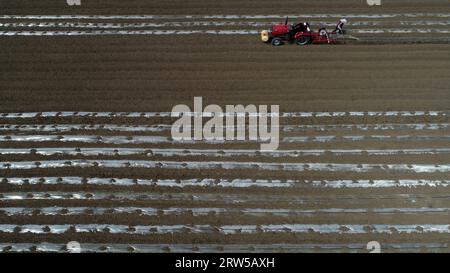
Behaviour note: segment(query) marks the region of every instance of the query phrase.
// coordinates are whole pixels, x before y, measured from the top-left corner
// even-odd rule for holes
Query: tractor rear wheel
[[[296,42],[297,45],[306,45],[310,43],[311,39],[311,37],[307,36],[299,36],[301,37],[297,39]]]
[[[271,42],[273,46],[278,46],[282,45],[282,40],[279,38],[273,38]]]

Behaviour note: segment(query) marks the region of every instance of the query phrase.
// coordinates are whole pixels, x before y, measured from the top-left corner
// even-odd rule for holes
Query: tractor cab
[[[310,27],[309,23],[305,22],[301,22],[303,23],[299,23],[292,26],[292,30],[294,33],[301,32],[308,32],[310,31]]]

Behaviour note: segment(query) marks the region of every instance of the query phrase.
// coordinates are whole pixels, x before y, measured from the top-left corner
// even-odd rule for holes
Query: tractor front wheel
[[[310,43],[311,39],[311,37],[307,36],[303,36],[299,37],[296,41],[296,44],[299,45],[306,45]]]
[[[278,46],[282,45],[282,40],[279,38],[273,38],[271,42],[273,46]]]

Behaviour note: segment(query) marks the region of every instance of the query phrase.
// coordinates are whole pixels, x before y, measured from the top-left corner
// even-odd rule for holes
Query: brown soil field
[[[204,105],[213,103],[223,106],[227,104],[280,104],[280,111],[330,111],[447,110],[450,103],[448,93],[450,55],[448,45],[350,45],[305,47],[300,49],[296,46],[285,46],[281,50],[258,42],[258,37],[220,37],[188,36],[184,37],[86,37],[78,38],[58,37],[40,38],[38,43],[27,37],[4,38],[0,42],[3,49],[0,55],[1,62],[8,65],[2,66],[1,80],[2,98],[0,106],[3,111],[168,111],[178,102],[193,106],[193,96],[202,96]]]

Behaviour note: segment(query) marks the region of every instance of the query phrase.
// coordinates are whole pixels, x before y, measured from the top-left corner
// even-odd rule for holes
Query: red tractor
[[[333,31],[329,32],[323,27],[316,32],[311,30],[309,23],[305,22],[296,24],[288,24],[288,18],[286,18],[285,24],[274,25],[268,30],[261,31],[261,40],[266,43],[270,43],[275,46],[280,46],[285,42],[292,43],[296,43],[297,45],[318,44],[324,43],[329,44],[336,43],[343,40],[345,32],[343,28],[347,21],[346,19],[340,19]]]

